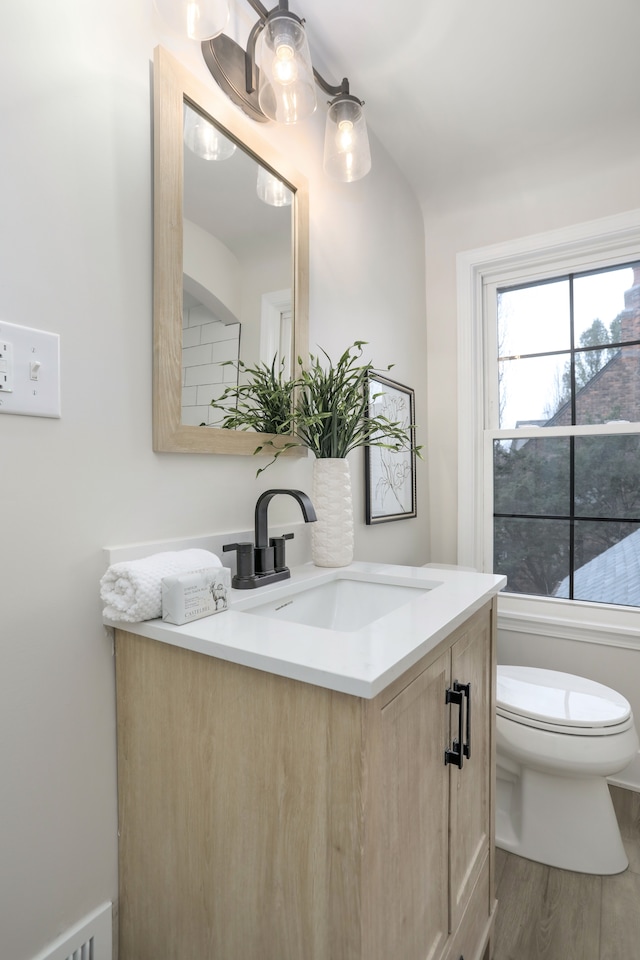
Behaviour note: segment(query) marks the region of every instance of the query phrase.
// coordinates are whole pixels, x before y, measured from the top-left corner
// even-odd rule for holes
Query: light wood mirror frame
[[[153,449],[158,452],[251,455],[267,435],[255,432],[182,424],[182,323],[183,301],[183,106],[185,97],[206,114],[246,151],[274,170],[294,190],[293,271],[293,341],[291,355],[295,363],[299,355],[305,362],[308,355],[308,287],[309,229],[307,180],[272,147],[258,136],[251,121],[244,118],[232,104],[216,95],[192,75],[161,46],[154,51],[153,104],[154,128],[154,202],[153,379]],[[289,453],[301,455],[304,451],[294,447]]]

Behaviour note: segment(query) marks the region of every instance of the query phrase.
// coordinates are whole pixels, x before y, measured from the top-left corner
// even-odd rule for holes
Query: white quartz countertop
[[[251,590],[232,590],[231,604],[227,611],[180,626],[165,623],[160,619],[131,624],[104,620],[109,626],[206,655],[364,698],[372,698],[413,665],[506,585],[506,577],[448,568],[408,566],[355,562],[345,568],[321,568],[308,564],[291,569],[291,579]],[[356,630],[345,631],[321,628],[248,614],[242,608],[285,598],[293,592],[336,579],[352,578],[419,587],[413,597],[393,611]]]

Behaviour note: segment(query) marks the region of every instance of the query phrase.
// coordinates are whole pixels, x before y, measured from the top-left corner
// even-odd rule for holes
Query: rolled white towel
[[[115,621],[137,622],[160,617],[162,613],[161,581],[164,577],[182,573],[194,572],[207,567],[218,567],[222,564],[216,555],[207,550],[195,549],[158,553],[141,559],[116,563],[110,566],[100,581],[100,596],[106,605],[102,615],[107,619]]]

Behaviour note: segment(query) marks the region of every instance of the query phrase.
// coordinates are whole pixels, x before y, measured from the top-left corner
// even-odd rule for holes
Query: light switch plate
[[[61,417],[60,402],[60,336],[56,334],[0,321],[0,355],[5,356],[10,377],[0,387],[0,414],[12,414],[56,418]]]

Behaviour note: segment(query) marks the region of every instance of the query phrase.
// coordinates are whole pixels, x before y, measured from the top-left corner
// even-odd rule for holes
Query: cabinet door
[[[375,957],[381,960],[438,960],[448,935],[447,882],[448,837],[447,832],[449,771],[444,764],[444,751],[448,731],[444,699],[449,673],[449,654],[448,650],[420,674],[382,709],[380,729],[380,829],[377,877],[378,910],[372,911],[376,934],[372,939]]]
[[[451,678],[465,684],[470,683],[471,723],[470,757],[464,760],[463,767],[450,766],[450,911],[450,929],[455,931],[488,854],[490,842],[491,760],[491,672],[492,668],[491,647],[491,615],[485,608],[468,621],[463,635],[453,644],[451,654],[452,669]],[[457,724],[457,707],[452,710],[452,723]]]

